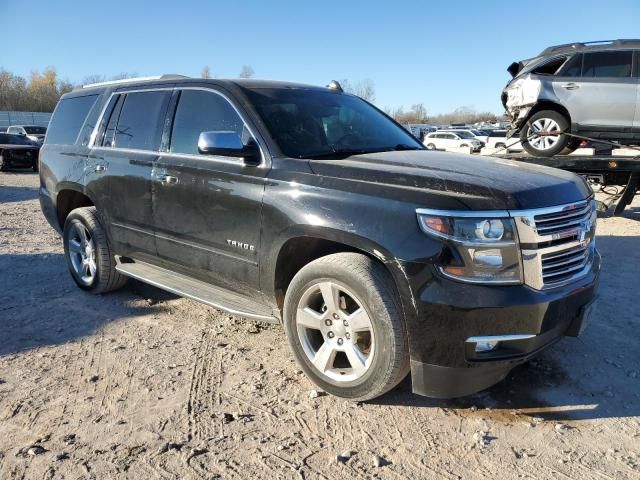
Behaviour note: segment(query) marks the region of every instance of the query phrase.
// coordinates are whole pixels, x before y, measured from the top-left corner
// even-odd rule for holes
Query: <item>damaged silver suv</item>
[[[611,140],[624,144],[640,144],[640,111],[638,75],[640,59],[640,40],[613,40],[605,41],[567,44],[549,47],[533,58],[513,63],[506,69],[513,77],[502,92],[502,102],[512,120],[510,132],[520,129],[520,140],[525,150],[532,155],[545,157],[569,153],[578,147],[581,139],[561,133],[567,132],[586,137]]]

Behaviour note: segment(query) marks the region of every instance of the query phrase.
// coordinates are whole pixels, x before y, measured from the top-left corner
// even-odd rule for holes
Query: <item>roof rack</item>
[[[91,88],[101,86],[113,85],[136,82],[155,80],[164,80],[177,79],[190,78],[184,75],[174,74],[163,74],[165,75],[155,76],[139,77],[122,79],[88,84],[82,86],[82,88]]]
[[[542,51],[539,56],[543,56],[563,50],[576,50],[590,47],[607,46],[629,46],[640,47],[640,39],[617,39],[615,40],[605,40],[585,42],[579,42],[550,46]]]

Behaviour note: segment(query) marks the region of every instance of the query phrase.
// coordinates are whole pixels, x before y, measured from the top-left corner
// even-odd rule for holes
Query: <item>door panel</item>
[[[584,54],[582,77],[556,76],[553,81],[553,89],[556,96],[568,109],[571,115],[573,123],[583,127],[608,127],[612,129],[627,130],[633,125],[636,107],[637,85],[637,79],[631,76],[632,56],[631,52],[596,52]]]
[[[207,89],[192,88],[181,90],[171,128],[169,151],[161,155],[152,174],[153,210],[158,256],[189,275],[243,294],[259,294],[258,273],[258,253],[260,242],[262,198],[265,186],[265,177],[268,171],[264,166],[246,166],[241,158],[200,155],[197,146],[199,134],[204,131],[218,131],[235,132],[246,142],[252,137],[238,111],[223,95]]]

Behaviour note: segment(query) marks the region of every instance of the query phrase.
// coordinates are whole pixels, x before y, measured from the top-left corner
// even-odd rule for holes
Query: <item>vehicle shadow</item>
[[[637,287],[640,283],[640,236],[597,236],[597,244],[602,257],[602,272],[595,315],[580,338],[565,338],[540,354],[531,361],[514,369],[506,379],[493,387],[477,394],[453,400],[435,400],[411,394],[411,383],[409,377],[396,389],[370,403],[417,407],[443,408],[461,416],[490,418],[505,422],[520,418],[529,421],[534,417],[553,421],[640,416],[640,351],[637,345],[640,326],[640,311],[637,305]]]
[[[0,203],[5,203],[18,202],[32,200],[38,198],[38,189],[33,187],[28,187],[8,186],[0,185]]]
[[[64,255],[52,254],[20,255],[8,254],[0,255],[0,323],[0,356],[13,354],[30,349],[61,344],[89,335],[99,329],[103,324],[127,317],[163,312],[165,307],[156,303],[177,297],[151,286],[131,280],[124,289],[105,295],[93,295],[78,288],[73,282],[68,272]]]

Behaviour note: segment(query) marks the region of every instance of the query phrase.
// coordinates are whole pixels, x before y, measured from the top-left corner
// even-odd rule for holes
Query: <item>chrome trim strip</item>
[[[476,217],[495,218],[504,218],[510,216],[509,211],[505,210],[476,211],[458,210],[441,210],[425,208],[418,208],[415,213],[422,215],[440,216],[449,217],[455,217],[472,218]]]
[[[117,263],[116,268],[121,274],[173,293],[184,297],[189,298],[217,309],[223,310],[232,314],[249,318],[254,318],[268,320],[275,318],[271,315],[263,315],[245,312],[201,298],[197,296],[183,291],[177,288],[170,287],[137,274],[126,271],[126,267],[122,266],[127,264]],[[142,264],[149,265],[157,269],[164,270],[170,273],[175,273],[160,267],[142,262],[135,262]]]
[[[524,340],[531,339],[537,336],[534,334],[512,334],[510,335],[482,336],[478,336],[470,337],[465,340],[465,343],[472,343],[474,344],[486,342],[496,342],[509,341]]]
[[[593,195],[587,199],[567,204],[549,207],[545,207],[536,209],[524,210],[509,210],[510,216],[524,216],[529,217],[548,214],[566,212],[577,209],[582,208],[589,202],[593,199]]]
[[[112,226],[129,230],[144,234],[186,246],[198,249],[246,263],[256,266],[259,263],[250,259],[232,254],[212,247],[205,247],[194,243],[176,239],[172,237],[164,235],[138,228],[122,224],[116,222],[112,222]]]

